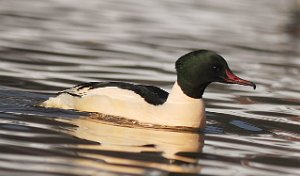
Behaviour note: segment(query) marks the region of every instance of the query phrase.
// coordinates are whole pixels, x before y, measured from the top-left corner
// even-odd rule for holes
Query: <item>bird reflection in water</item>
[[[198,132],[179,129],[170,129],[157,126],[155,128],[148,125],[138,125],[135,123],[123,125],[127,123],[116,123],[110,120],[110,121],[103,120],[99,114],[95,114],[91,116],[74,119],[70,122],[78,127],[68,132],[72,135],[83,139],[100,143],[100,145],[90,145],[92,146],[80,145],[76,146],[77,150],[76,155],[87,157],[91,157],[102,160],[109,164],[112,164],[113,168],[109,169],[109,165],[104,169],[106,170],[122,172],[127,172],[131,171],[136,174],[141,172],[140,168],[156,169],[169,172],[192,173],[197,173],[201,172],[200,166],[192,165],[197,163],[198,159],[181,155],[176,155],[180,152],[198,153],[202,151],[204,140],[203,135]],[[101,153],[101,151],[124,152],[126,155],[118,154],[111,155]],[[151,161],[146,156],[145,154],[153,154],[155,159]],[[95,151],[91,154],[90,152],[83,152],[79,149],[89,149]],[[132,153],[136,154],[134,158],[125,157],[128,153]],[[189,164],[189,167],[182,167],[177,161],[180,163]],[[157,161],[159,160],[164,160],[164,162]],[[137,161],[136,158],[140,158]],[[134,170],[135,167],[138,170]]]

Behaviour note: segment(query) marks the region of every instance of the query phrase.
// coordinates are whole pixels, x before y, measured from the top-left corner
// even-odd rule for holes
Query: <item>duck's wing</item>
[[[58,94],[62,94],[64,93],[69,94],[73,96],[80,97],[87,95],[88,95],[89,91],[94,90],[92,89],[105,88],[114,87],[131,91],[141,96],[147,103],[155,105],[160,105],[164,103],[166,101],[169,94],[168,92],[160,88],[152,86],[146,85],[138,85],[129,83],[121,82],[88,82],[90,83],[86,83],[78,85],[69,89],[67,89],[58,93]]]

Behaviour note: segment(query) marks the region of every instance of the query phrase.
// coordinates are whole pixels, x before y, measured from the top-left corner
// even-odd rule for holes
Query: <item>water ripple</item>
[[[275,2],[271,0],[242,2],[231,0],[222,3],[216,0],[209,1],[177,0],[157,0],[147,1],[129,0],[125,3],[119,0],[101,1],[91,0],[83,3],[78,0],[51,0],[47,1],[31,0],[22,1],[0,1],[0,83],[0,175],[123,175],[186,175],[190,174],[219,175],[299,175],[300,131],[300,98],[299,90],[300,58],[297,50],[296,35],[285,33],[284,26],[291,23],[289,7],[297,1],[288,0]],[[225,57],[234,72],[245,79],[249,79],[257,84],[257,91],[245,87],[230,85],[214,84],[210,85],[204,95],[207,107],[207,127],[202,131],[185,131],[120,124],[92,118],[90,114],[70,110],[46,109],[35,106],[60,90],[83,82],[112,80],[157,85],[169,91],[176,78],[174,64],[177,58],[189,51],[204,48],[218,51]]]

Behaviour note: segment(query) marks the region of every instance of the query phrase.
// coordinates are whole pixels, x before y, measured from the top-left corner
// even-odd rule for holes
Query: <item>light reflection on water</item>
[[[181,161],[189,163],[195,163],[198,161],[192,158],[175,155],[181,151],[188,152],[201,152],[203,145],[203,134],[188,132],[183,132],[179,130],[175,131],[172,131],[164,129],[138,128],[133,125],[130,127],[117,126],[112,123],[108,124],[105,122],[89,118],[89,117],[73,119],[71,123],[78,127],[68,133],[83,139],[99,142],[102,146],[96,146],[99,150],[120,152],[149,153],[153,152],[154,153],[161,154],[162,157],[170,160]],[[174,165],[164,164],[159,165],[154,163],[149,162],[143,163],[142,161],[138,162],[134,161],[124,161],[119,158],[111,158],[107,157],[106,161],[110,160],[111,163],[120,164],[131,164],[134,166],[140,165],[146,167],[152,167],[163,170],[181,172],[188,172],[189,169]],[[192,168],[191,171],[197,171],[197,168]]]
[[[289,8],[297,1],[289,0],[275,2],[271,0],[242,2],[233,0],[221,2],[217,1],[167,0],[140,1],[136,0],[120,1],[101,1],[91,0],[84,3],[80,1],[54,0],[50,1],[27,0],[23,1],[0,1],[0,99],[0,175],[118,175],[122,174],[143,175],[161,175],[190,173],[212,175],[299,175],[300,131],[300,98],[299,83],[300,65],[299,52],[294,51],[297,32],[289,35],[283,31],[284,25],[297,24],[297,21],[289,21]],[[226,57],[231,67],[239,76],[257,82],[258,88],[254,91],[246,87],[216,84],[210,85],[204,96],[207,104],[207,126],[203,131],[193,132],[146,128],[139,126],[126,126],[88,118],[91,114],[55,109],[45,109],[35,106],[55,92],[82,82],[114,80],[156,85],[169,90],[175,79],[174,63],[177,58],[188,51],[202,48],[216,50]]]

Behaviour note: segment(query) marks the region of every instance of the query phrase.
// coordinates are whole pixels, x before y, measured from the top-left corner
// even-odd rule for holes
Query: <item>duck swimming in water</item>
[[[93,82],[81,84],[69,89],[59,92],[58,96],[50,98],[40,105],[46,107],[68,109],[73,109],[81,111],[96,112],[108,115],[122,117],[140,122],[168,126],[179,126],[197,128],[201,128],[205,126],[206,117],[205,116],[205,105],[202,96],[206,87],[213,82],[217,82],[231,84],[237,84],[247,86],[251,86],[255,89],[256,85],[252,82],[239,78],[233,74],[224,58],[212,51],[206,50],[197,50],[184,55],[177,60],[175,65],[177,73],[177,80],[174,84],[170,93],[157,87],[146,85],[139,85],[122,82]]]

